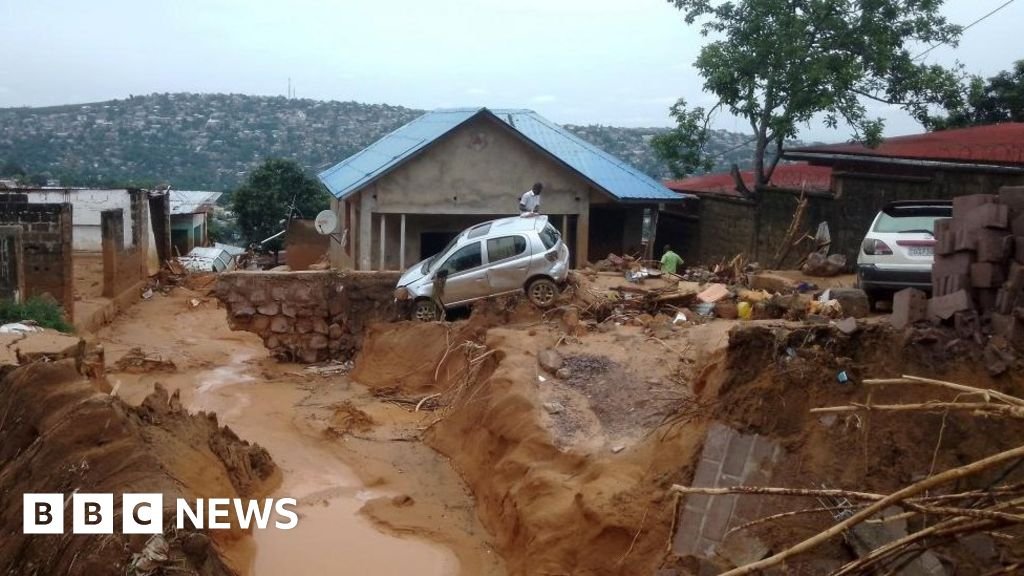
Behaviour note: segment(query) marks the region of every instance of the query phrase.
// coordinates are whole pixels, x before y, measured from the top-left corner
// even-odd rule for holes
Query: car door
[[[527,240],[523,235],[510,235],[487,239],[485,243],[487,254],[487,268],[486,273],[489,287],[492,294],[497,294],[509,292],[522,288],[527,278],[530,261],[530,253]]]
[[[483,255],[480,241],[475,241],[460,248],[450,255],[438,269],[447,271],[448,275],[444,285],[441,301],[446,305],[451,305],[489,295],[489,287],[487,282],[486,271],[483,265]]]

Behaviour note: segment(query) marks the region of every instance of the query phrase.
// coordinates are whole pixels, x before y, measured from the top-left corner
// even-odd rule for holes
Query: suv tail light
[[[866,238],[863,243],[862,248],[866,255],[889,255],[894,254],[892,250],[886,243],[881,240],[876,239]]]

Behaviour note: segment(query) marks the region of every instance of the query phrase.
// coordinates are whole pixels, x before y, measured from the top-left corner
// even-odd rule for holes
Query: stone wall
[[[229,324],[233,330],[242,330],[258,334],[273,355],[283,361],[315,362],[330,359],[346,360],[351,358],[359,347],[364,329],[370,322],[394,320],[398,315],[393,296],[399,273],[316,271],[282,272],[261,272],[238,271],[219,275],[215,294],[227,309]]]
[[[22,232],[24,284],[26,298],[48,294],[60,303],[68,319],[73,321],[74,297],[74,280],[72,264],[72,207],[70,203],[29,204],[25,194],[0,194],[0,224],[21,226]]]

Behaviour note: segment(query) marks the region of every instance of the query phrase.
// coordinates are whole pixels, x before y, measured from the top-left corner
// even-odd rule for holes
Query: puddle
[[[458,574],[459,562],[449,549],[424,541],[401,538],[380,532],[357,512],[367,500],[384,495],[364,487],[356,475],[331,449],[329,442],[305,434],[292,422],[294,404],[302,399],[304,393],[292,386],[259,381],[245,373],[246,354],[236,354],[229,364],[201,373],[189,409],[216,411],[221,423],[230,426],[242,437],[266,447],[283,473],[282,485],[270,498],[288,497],[297,499],[298,526],[291,530],[255,530],[251,539],[238,543],[238,549],[226,551],[236,563],[247,564],[249,576],[275,576],[284,574],[351,575],[372,574],[382,576],[415,574],[423,576],[442,576]]]

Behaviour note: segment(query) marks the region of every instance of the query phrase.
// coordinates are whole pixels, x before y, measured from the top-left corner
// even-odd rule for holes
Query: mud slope
[[[256,497],[276,478],[276,468],[265,450],[238,439],[230,429],[220,427],[214,414],[189,415],[160,385],[139,407],[131,407],[117,398],[100,393],[77,373],[74,361],[37,363],[11,371],[0,383],[0,565],[2,574],[49,574],[97,576],[126,574],[133,554],[142,550],[149,536],[119,534],[90,536],[70,534],[71,518],[70,505],[65,508],[66,535],[22,536],[22,494],[29,492],[71,493],[114,492],[116,510],[120,510],[119,494],[126,492],[163,492],[165,533],[170,545],[170,560],[177,574],[216,576],[236,573],[219,559],[218,540],[231,537],[230,531],[218,531],[210,535],[173,530],[174,499],[205,497]],[[115,517],[115,528],[120,526],[120,514]]]
[[[606,449],[594,454],[556,448],[552,433],[543,425],[544,411],[538,387],[536,351],[540,342],[553,338],[544,330],[490,329],[481,343],[494,352],[480,369],[476,384],[463,381],[467,360],[455,334],[479,336],[480,332],[467,326],[449,331],[442,325],[409,325],[371,332],[357,364],[355,379],[374,389],[414,396],[443,391],[448,408],[427,434],[427,442],[449,457],[472,489],[483,523],[492,534],[511,575],[557,574],[600,575],[653,573],[664,556],[672,522],[673,500],[666,489],[686,471],[702,436],[691,426],[678,426],[648,434],[643,440],[619,453]]]

